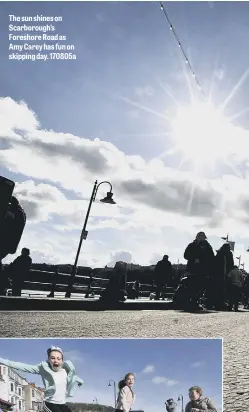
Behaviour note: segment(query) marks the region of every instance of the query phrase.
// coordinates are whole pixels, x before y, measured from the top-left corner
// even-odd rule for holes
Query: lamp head
[[[106,197],[100,200],[102,203],[111,204],[116,204],[116,202],[112,199],[113,195],[113,193],[111,192],[107,192],[107,193]]]

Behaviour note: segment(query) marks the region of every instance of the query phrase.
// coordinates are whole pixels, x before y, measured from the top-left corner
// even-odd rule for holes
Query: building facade
[[[43,391],[41,388],[37,388],[34,384],[29,384],[26,379],[21,376],[15,371],[13,369],[0,364],[0,398],[4,400],[13,404],[12,408],[13,412],[23,412],[36,411],[41,410],[41,406],[43,403]]]
[[[42,411],[43,409],[44,392],[42,388],[36,387],[37,386],[33,383],[29,383],[29,384],[25,386],[24,390],[25,398],[25,411]]]

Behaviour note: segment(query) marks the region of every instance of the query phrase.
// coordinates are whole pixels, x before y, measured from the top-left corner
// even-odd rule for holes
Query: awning
[[[15,405],[15,404],[8,401],[4,400],[0,398],[0,404],[6,405],[7,406],[11,406]]]

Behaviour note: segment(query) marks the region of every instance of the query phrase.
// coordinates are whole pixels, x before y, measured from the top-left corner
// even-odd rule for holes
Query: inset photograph
[[[5,412],[31,412],[35,411],[46,412],[130,412],[197,412],[201,411],[212,412],[222,412],[222,339],[100,339],[0,339],[0,411]]]

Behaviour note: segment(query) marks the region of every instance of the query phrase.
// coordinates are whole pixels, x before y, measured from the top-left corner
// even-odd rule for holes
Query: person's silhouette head
[[[196,237],[196,241],[199,243],[200,242],[204,242],[207,238],[205,233],[204,232],[201,232],[197,233]]]
[[[30,254],[30,250],[27,248],[23,248],[21,254],[24,256],[29,256]]]

